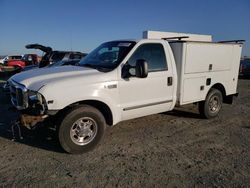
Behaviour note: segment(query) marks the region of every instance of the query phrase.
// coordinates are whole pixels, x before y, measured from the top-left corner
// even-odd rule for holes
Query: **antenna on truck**
[[[189,38],[189,36],[175,36],[177,37],[173,37],[161,38],[164,40],[169,40],[176,39],[181,40],[185,38]]]
[[[230,40],[228,41],[218,41],[218,43],[238,43],[236,44],[241,43],[245,42],[245,40]]]

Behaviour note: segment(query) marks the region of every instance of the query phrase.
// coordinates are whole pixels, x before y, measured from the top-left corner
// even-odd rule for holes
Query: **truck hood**
[[[22,72],[17,74],[11,77],[11,81],[12,80],[23,85],[30,90],[37,91],[44,86],[50,85],[54,85],[63,84],[66,86],[67,84],[74,85],[105,81],[111,79],[106,77],[108,76],[103,76],[108,73],[99,72],[98,70],[84,67],[76,66],[61,66],[59,67],[47,68],[43,68]]]

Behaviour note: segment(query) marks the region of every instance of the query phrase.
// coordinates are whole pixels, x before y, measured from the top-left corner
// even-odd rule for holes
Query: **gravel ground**
[[[103,142],[93,151],[80,155],[72,155],[64,153],[60,148],[57,140],[54,131],[46,128],[32,132],[27,130],[23,132],[24,139],[13,142],[10,125],[11,121],[15,119],[16,114],[10,110],[11,105],[7,96],[1,91],[0,98],[0,187],[126,187],[250,187],[250,79],[243,79],[238,81],[240,94],[233,105],[224,105],[221,114],[217,118],[210,120],[200,119],[195,106],[189,106],[169,112],[145,117],[123,122],[112,128],[108,128]]]

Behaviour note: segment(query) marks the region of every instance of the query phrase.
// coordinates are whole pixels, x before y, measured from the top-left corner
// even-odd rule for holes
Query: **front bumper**
[[[44,122],[46,118],[47,120],[48,116],[49,115],[38,115],[34,116],[36,115],[20,114],[20,121],[22,126],[24,126],[29,129],[33,129],[35,127],[40,123]]]
[[[49,116],[47,108],[46,102],[44,98],[41,94],[29,90],[23,85],[11,80],[8,81],[10,91],[11,99],[11,101],[14,107],[15,107],[19,114],[19,118],[18,118],[21,125],[27,127],[28,129],[32,129],[38,125],[46,120]]]

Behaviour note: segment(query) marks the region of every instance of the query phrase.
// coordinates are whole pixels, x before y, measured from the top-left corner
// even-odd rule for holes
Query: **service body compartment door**
[[[233,45],[228,45],[216,43],[207,43],[191,42],[187,42],[186,51],[185,69],[184,73],[187,74],[194,73],[198,73],[228,70],[230,70],[232,61],[233,49]]]
[[[182,94],[183,92],[182,98],[183,96],[182,103],[190,103],[202,100],[203,95],[204,97],[205,91],[205,85],[206,77],[197,77],[195,78],[185,78],[184,80],[183,87],[184,85],[183,89]]]
[[[135,66],[137,59],[143,59],[147,61],[149,70],[148,76],[145,78],[129,77],[131,78],[125,79],[121,78],[118,85],[120,94],[120,102],[122,114],[122,120],[125,120],[148,115],[157,113],[167,111],[173,106],[173,93],[174,83],[171,83],[171,79],[173,79],[173,72],[171,68],[167,65],[167,60],[164,48],[162,44],[158,42],[159,43],[147,43],[139,45],[126,63]],[[130,69],[131,74],[134,74],[134,70]]]

